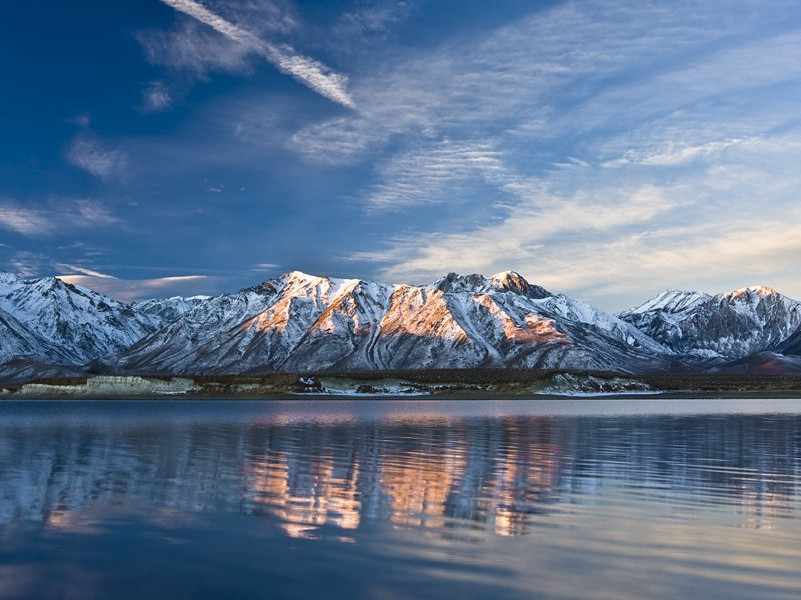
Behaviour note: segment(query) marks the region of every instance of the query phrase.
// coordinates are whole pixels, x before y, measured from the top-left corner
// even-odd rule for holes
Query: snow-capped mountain
[[[114,371],[152,373],[242,373],[246,372],[436,368],[513,367],[589,369],[620,371],[642,370],[657,364],[668,351],[637,329],[615,317],[561,295],[553,296],[511,271],[490,277],[449,275],[428,286],[390,285],[354,279],[335,279],[292,272],[251,289],[210,300],[195,307],[167,327],[152,334],[106,362]]]
[[[138,318],[144,322],[154,331],[165,325],[170,323],[191,310],[210,299],[210,296],[195,296],[186,298],[178,296],[162,299],[151,299],[136,303],[132,306]]]
[[[236,292],[213,297],[172,298],[127,304],[53,278],[25,280],[0,272],[0,378],[69,375],[85,370],[130,374],[201,374],[501,367],[628,372],[650,371],[683,364],[748,365],[757,360],[763,370],[786,368],[784,357],[801,355],[801,304],[768,288],[753,287],[715,296],[693,292],[667,291],[640,306],[616,316],[532,284],[513,271],[491,276],[450,274],[428,285],[419,286],[313,276],[295,271]]]
[[[206,361],[205,354],[214,352],[214,341],[225,337],[225,332],[237,329],[240,324],[267,307],[275,296],[276,290],[268,281],[258,286],[245,289],[235,293],[208,298],[162,328],[140,340],[124,352],[108,359],[105,363],[114,365],[117,370],[150,373],[188,372],[197,364],[197,373],[204,372],[205,365],[212,363],[213,359]]]
[[[49,363],[56,363],[66,360],[68,355],[26,327],[10,314],[0,308],[0,364],[7,362],[20,357],[33,357],[38,360],[43,360]]]
[[[123,303],[82,287],[69,284],[52,277],[24,281],[8,273],[0,273],[0,363],[19,358],[50,364],[67,365],[80,365],[105,355],[117,353],[129,347],[138,340],[178,317],[195,304],[193,300],[173,299],[157,301],[155,305],[144,303],[140,305]]]
[[[666,291],[638,307],[618,314],[621,319],[633,325],[677,354],[700,358],[723,359],[738,359],[764,351],[776,351],[788,354],[798,353],[801,344],[791,341],[800,339],[801,315],[801,303],[780,294],[771,288],[758,286],[745,288],[713,296],[696,292]]]
[[[540,286],[530,284],[520,275],[513,271],[505,271],[494,275],[489,278],[479,274],[461,276],[456,273],[451,273],[433,283],[431,287],[444,292],[462,292],[479,293],[502,292],[514,292],[535,299],[541,299],[553,295]]]

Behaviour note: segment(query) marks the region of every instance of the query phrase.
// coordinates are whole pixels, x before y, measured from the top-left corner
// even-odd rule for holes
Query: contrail
[[[345,89],[348,78],[332,71],[321,63],[309,57],[297,54],[291,46],[285,45],[277,46],[263,41],[252,33],[243,29],[212,12],[194,0],[159,0],[165,4],[209,26],[230,39],[246,46],[262,56],[281,71],[290,75],[324,97],[350,108],[355,108],[355,104]]]

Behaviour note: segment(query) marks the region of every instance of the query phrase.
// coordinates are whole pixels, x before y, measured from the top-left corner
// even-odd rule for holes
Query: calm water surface
[[[484,401],[90,402],[0,402],[0,597],[95,598],[398,598],[801,598],[801,400],[737,400],[653,401],[596,399],[555,401]]]

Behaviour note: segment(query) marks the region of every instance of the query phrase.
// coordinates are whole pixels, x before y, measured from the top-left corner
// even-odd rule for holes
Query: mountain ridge
[[[106,363],[111,369],[127,372],[145,369],[168,373],[208,372],[307,371],[333,369],[456,368],[519,366],[547,369],[564,365],[611,369],[630,363],[633,369],[659,357],[661,347],[613,316],[561,295],[552,296],[509,271],[490,278],[478,275],[460,276],[452,273],[426,287],[314,276],[294,271],[263,283],[260,287],[275,295],[264,299],[264,306],[246,318],[219,320],[203,306],[170,324],[173,333],[165,338],[161,331],[147,337]],[[226,298],[240,302],[245,289]],[[209,328],[208,317],[216,322]]]
[[[388,284],[356,279],[341,279],[292,271],[233,293],[207,297],[155,299],[127,304],[54,278],[27,280],[0,271],[0,377],[13,380],[15,364],[29,377],[38,373],[93,371],[124,374],[225,374],[365,370],[507,368],[580,370],[636,373],[684,368],[717,369],[729,364],[753,365],[761,353],[796,357],[801,351],[801,303],[764,286],[752,286],[717,295],[667,289],[641,305],[614,315],[531,283],[512,270],[490,276],[449,274],[427,285]],[[776,365],[798,362],[777,360]]]
[[[795,334],[801,326],[801,302],[785,296],[766,286],[751,286],[712,296],[698,292],[665,291],[637,307],[618,313],[619,317],[670,348],[676,354],[711,359],[741,359],[760,352],[780,349],[783,342]]]

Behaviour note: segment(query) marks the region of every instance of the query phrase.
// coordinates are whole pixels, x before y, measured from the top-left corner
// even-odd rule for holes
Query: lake
[[[369,598],[377,600],[431,598],[797,598],[801,596],[801,400],[648,400],[598,399],[471,401],[36,401],[0,403],[0,598],[75,598]]]

